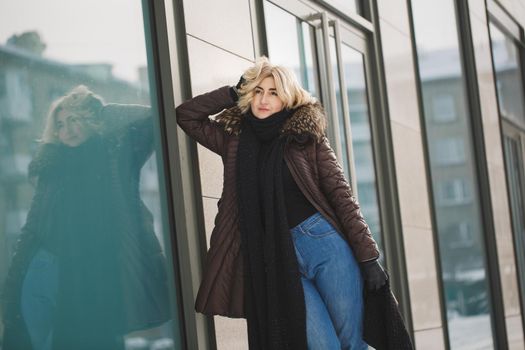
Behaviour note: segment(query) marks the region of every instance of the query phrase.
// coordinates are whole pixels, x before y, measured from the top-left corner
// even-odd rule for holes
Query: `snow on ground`
[[[454,350],[490,350],[494,349],[492,333],[489,314],[484,314],[472,316],[461,316],[457,314],[453,314],[449,313],[449,318],[448,323],[451,346]]]

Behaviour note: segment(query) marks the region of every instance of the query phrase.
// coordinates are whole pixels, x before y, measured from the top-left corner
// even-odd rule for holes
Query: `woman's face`
[[[280,97],[277,94],[274,78],[270,76],[264,79],[255,87],[254,91],[254,95],[250,105],[252,113],[259,119],[265,119],[273,114],[282,110],[284,106],[284,104]]]
[[[78,146],[87,140],[91,136],[91,132],[85,125],[82,120],[82,117],[75,114],[70,111],[66,110],[62,110],[58,112],[56,122],[56,129],[59,140],[64,144],[70,147],[74,147]]]

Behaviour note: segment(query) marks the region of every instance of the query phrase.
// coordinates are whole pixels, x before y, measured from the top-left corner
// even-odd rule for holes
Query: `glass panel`
[[[500,113],[502,117],[512,120],[520,125],[525,126],[524,100],[523,77],[520,67],[520,63],[518,48],[512,39],[506,35],[493,24],[491,22],[490,27],[490,33],[492,45],[492,52],[496,78],[497,94],[499,102]]]
[[[382,229],[378,197],[378,191],[374,161],[372,135],[371,131],[369,105],[365,72],[364,55],[360,52],[355,50],[348,45],[342,44],[342,59],[344,70],[350,116],[345,116],[350,118],[351,129],[352,133],[352,145],[357,183],[358,197],[363,213],[366,213],[366,220],[374,237],[382,252],[381,259],[385,259],[382,241]]]
[[[522,305],[525,301],[525,206],[524,202],[525,194],[525,179],[523,159],[523,154],[521,151],[521,145],[520,141],[504,135],[504,151],[506,167],[506,172],[509,189],[514,239],[514,243],[516,248],[516,256],[518,263],[518,272],[520,287],[522,298],[521,297]]]
[[[109,0],[90,2],[77,0],[57,1],[20,0],[0,3],[0,63],[0,286],[2,293],[0,332],[0,349],[181,349],[181,344],[169,231],[165,214],[162,161],[159,145],[158,117],[152,67],[148,65],[149,29],[144,27],[142,1]]]
[[[454,2],[450,0],[436,2],[432,0],[412,0],[413,18],[426,128],[437,231],[450,344],[451,349],[493,349],[492,321],[483,233],[484,228],[481,220],[477,176],[464,74],[462,66]]]
[[[296,75],[299,79],[302,86],[314,96],[318,98],[320,93],[316,66],[315,53],[314,28],[305,22],[300,21],[297,17],[289,13],[265,0],[264,5],[267,39],[269,53],[269,57],[273,64],[278,64],[293,70]]]

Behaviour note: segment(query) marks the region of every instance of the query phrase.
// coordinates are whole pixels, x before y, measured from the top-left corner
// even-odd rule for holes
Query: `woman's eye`
[[[272,92],[272,96],[278,96],[277,92]]]

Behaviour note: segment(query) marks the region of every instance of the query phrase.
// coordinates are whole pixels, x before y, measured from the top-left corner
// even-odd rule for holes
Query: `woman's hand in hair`
[[[241,89],[242,86],[246,81],[243,75],[241,75],[241,76],[237,84],[236,83],[236,88],[237,90]]]
[[[239,80],[236,85],[237,86],[232,86],[230,89],[230,95],[231,95],[233,100],[237,102],[240,96],[239,90],[240,90],[242,86],[246,81],[243,75],[242,74]]]

